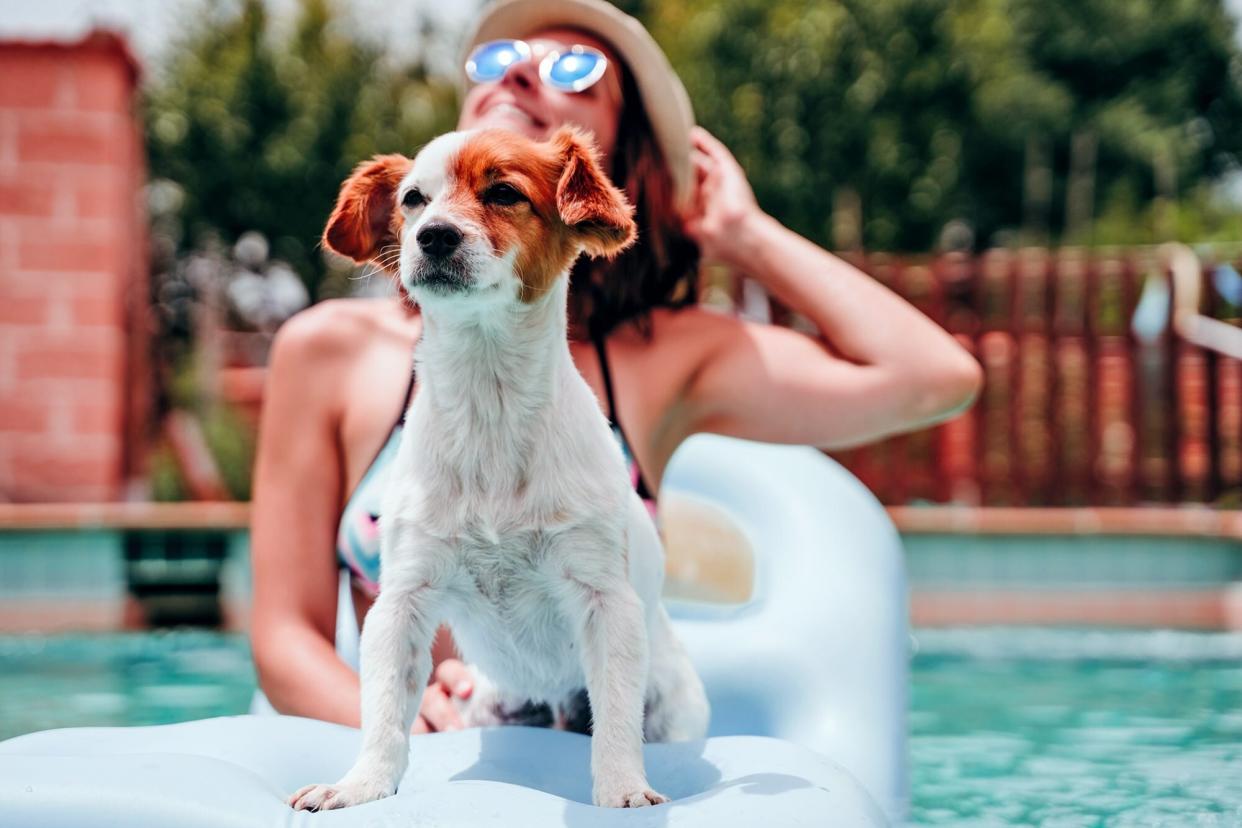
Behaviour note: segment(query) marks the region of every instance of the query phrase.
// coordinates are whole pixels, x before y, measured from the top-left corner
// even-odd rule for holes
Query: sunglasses
[[[558,91],[575,93],[584,91],[602,78],[608,66],[608,59],[598,50],[584,45],[571,45],[567,51],[551,51],[539,62],[539,76],[543,84]],[[512,65],[531,59],[531,47],[523,40],[505,39],[483,43],[472,51],[465,64],[465,71],[471,81],[477,83],[499,81]]]

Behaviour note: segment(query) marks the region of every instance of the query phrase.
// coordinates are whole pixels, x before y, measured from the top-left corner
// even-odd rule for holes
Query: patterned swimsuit
[[[369,596],[374,597],[379,592],[380,545],[378,523],[380,508],[392,461],[396,455],[406,415],[413,393],[415,378],[411,371],[400,416],[394,424],[387,439],[347,501],[338,526],[337,550],[339,565],[348,570],[353,583]],[[605,389],[609,424],[623,451],[631,476],[632,483],[654,518],[655,504],[624,432],[617,418],[612,379],[603,338],[596,338],[595,343]]]

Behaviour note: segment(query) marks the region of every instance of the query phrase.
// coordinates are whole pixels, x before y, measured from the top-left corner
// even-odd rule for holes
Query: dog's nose
[[[460,230],[451,224],[440,222],[433,222],[426,225],[419,230],[416,237],[421,250],[427,255],[435,257],[442,257],[452,253],[462,241],[462,234]]]

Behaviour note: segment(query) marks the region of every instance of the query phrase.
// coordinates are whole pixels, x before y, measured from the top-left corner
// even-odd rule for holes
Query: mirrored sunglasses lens
[[[524,54],[516,41],[494,41],[480,46],[471,54],[466,66],[468,76],[476,82],[497,80],[503,76],[510,65],[523,59]]]
[[[577,91],[585,88],[598,79],[596,73],[602,74],[601,70],[604,59],[599,53],[584,52],[568,52],[559,56],[547,70],[547,80],[556,87]]]

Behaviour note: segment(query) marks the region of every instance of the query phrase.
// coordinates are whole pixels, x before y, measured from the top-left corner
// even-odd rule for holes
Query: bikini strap
[[[618,431],[637,472],[637,482],[636,491],[643,500],[655,500],[646,484],[644,475],[636,457],[633,453],[633,448],[617,416],[611,373],[607,356],[605,341],[603,336],[595,336],[594,343],[596,348],[608,406],[608,416],[610,425]]]

